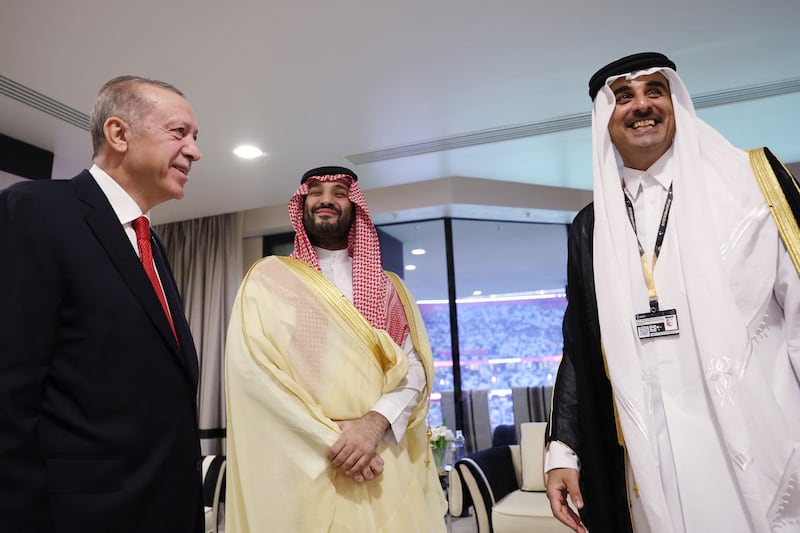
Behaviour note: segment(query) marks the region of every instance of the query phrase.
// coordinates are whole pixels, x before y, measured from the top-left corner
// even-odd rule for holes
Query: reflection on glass
[[[561,323],[566,305],[566,299],[562,291],[519,296],[507,297],[500,296],[490,299],[471,298],[457,301],[458,309],[461,374],[463,390],[484,389],[489,390],[490,424],[492,429],[501,424],[514,424],[511,394],[512,387],[541,385],[552,385],[556,370],[561,358],[562,345],[561,336]]]
[[[520,386],[552,385],[562,351],[561,323],[566,306],[566,228],[561,225],[455,220],[453,224],[453,241],[456,270],[457,309],[462,390],[479,389],[488,390],[491,430],[500,424],[514,424],[511,389]],[[462,270],[462,264],[470,267]]]
[[[380,233],[388,235],[402,244],[402,263],[391,270],[400,275],[418,303],[430,340],[434,358],[435,372],[435,380],[431,395],[431,403],[429,419],[432,428],[444,424],[455,430],[455,420],[445,420],[441,408],[441,391],[453,391],[452,357],[450,335],[450,321],[447,303],[448,290],[444,230],[443,220],[437,220],[379,226]],[[408,270],[404,267],[412,264],[416,267],[412,270]],[[445,303],[429,305],[428,301],[437,301]],[[382,251],[389,247],[382,244]],[[425,254],[418,251],[425,250]]]
[[[511,387],[552,384],[561,357],[562,343],[561,323],[566,305],[566,227],[560,225],[465,220],[452,220],[461,381],[462,390],[488,390],[491,430],[500,424],[514,424]],[[379,230],[401,243],[402,263],[395,266],[416,299],[430,338],[436,373],[431,397],[430,426],[445,424],[454,429],[456,421],[443,419],[440,393],[454,390],[445,244],[443,220],[435,220],[402,224],[382,225]],[[414,249],[425,249],[426,254],[411,254]],[[413,270],[404,269],[409,263],[417,267]]]

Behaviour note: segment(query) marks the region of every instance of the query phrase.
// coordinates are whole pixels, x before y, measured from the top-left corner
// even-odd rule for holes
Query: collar
[[[106,172],[95,163],[89,170],[89,171],[110,203],[121,224],[125,225],[130,223],[135,219],[144,214],[149,219],[149,213],[142,213],[139,207],[129,194]]]
[[[638,198],[644,188],[655,184],[660,185],[665,192],[671,183],[674,173],[670,170],[673,166],[673,147],[670,147],[664,154],[645,171],[624,167],[622,172],[622,176],[625,184],[625,188],[633,200]]]
[[[320,262],[335,263],[345,263],[351,260],[350,258],[349,251],[347,248],[336,250],[329,250],[314,246],[314,249]]]

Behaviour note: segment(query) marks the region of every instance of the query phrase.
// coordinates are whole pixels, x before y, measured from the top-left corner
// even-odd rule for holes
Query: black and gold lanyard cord
[[[659,226],[652,259],[652,264],[648,262],[645,251],[638,237],[633,206],[632,201],[625,192],[625,187],[623,181],[623,194],[625,201],[629,220],[636,236],[639,250],[643,273],[649,294],[649,303],[651,312],[657,312],[659,308],[658,300],[654,280],[653,273],[663,242],[673,198],[673,188],[671,183],[668,191]]]

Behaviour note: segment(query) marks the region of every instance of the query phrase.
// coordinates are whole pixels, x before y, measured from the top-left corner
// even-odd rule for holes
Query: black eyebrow
[[[666,85],[662,80],[649,80],[645,83],[647,87],[659,87],[667,91],[669,90]],[[614,94],[615,96],[622,92],[627,91],[631,89],[631,85],[623,85],[614,90]]]
[[[663,81],[659,80],[650,80],[646,82],[646,85],[650,87],[654,86],[662,88],[666,91],[668,91],[668,87],[667,86]]]

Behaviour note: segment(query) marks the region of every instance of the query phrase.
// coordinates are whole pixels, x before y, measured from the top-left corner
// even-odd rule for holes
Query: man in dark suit
[[[167,200],[181,198],[192,163],[201,157],[196,142],[198,128],[192,109],[179,90],[162,82],[124,75],[105,84],[97,96],[91,122],[94,166],[71,180],[46,180],[16,184],[0,194],[0,443],[0,529],[17,532],[197,532],[202,526],[200,455],[196,409],[197,357],[179,295],[161,243],[149,229],[149,210]]]

